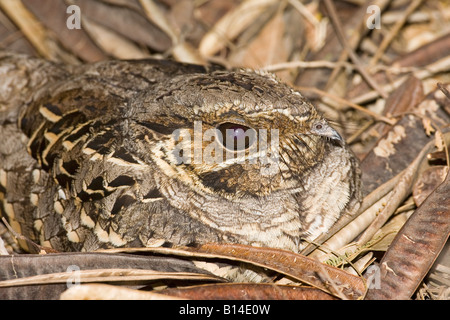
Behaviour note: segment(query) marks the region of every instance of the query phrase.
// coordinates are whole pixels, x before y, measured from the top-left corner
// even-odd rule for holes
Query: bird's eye
[[[234,151],[240,151],[250,148],[256,140],[256,131],[249,127],[239,124],[226,122],[221,124],[216,127],[218,132],[217,136],[222,145],[229,150]]]

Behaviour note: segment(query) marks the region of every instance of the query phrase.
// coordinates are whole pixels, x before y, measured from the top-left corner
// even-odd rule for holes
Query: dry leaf
[[[107,57],[88,35],[83,28],[79,29],[71,29],[67,28],[67,20],[70,15],[67,12],[67,5],[61,0],[43,0],[39,1],[23,0],[23,4],[40,20],[47,29],[51,30],[59,42],[68,50],[85,61],[92,62],[107,59]],[[86,12],[82,10],[83,16],[85,16]]]
[[[174,279],[212,281],[220,280],[217,277],[199,274],[191,273],[167,272],[163,272],[151,270],[133,269],[112,269],[79,270],[77,274],[79,281],[83,283],[88,282],[131,282],[135,283],[144,281],[163,280]],[[63,272],[61,273],[52,273],[14,279],[0,281],[0,287],[9,287],[30,285],[62,283],[73,280],[74,275],[70,272]]]
[[[427,169],[421,173],[413,188],[413,199],[417,206],[420,206],[425,200],[433,191],[437,186],[443,182],[448,171],[449,166],[434,166]]]
[[[158,293],[173,296],[195,300],[203,300],[207,299],[220,300],[307,300],[335,300],[333,296],[329,295],[318,289],[307,287],[268,284],[217,284],[215,285],[205,285],[193,286],[185,288],[171,288],[158,291]]]
[[[21,1],[13,0],[2,0],[0,3],[0,7],[11,19],[19,28],[40,54],[50,60],[57,60],[65,55],[59,49],[55,40],[45,29],[40,21],[34,17],[28,9],[23,5]]]
[[[153,292],[149,292],[103,284],[88,284],[86,285],[78,285],[70,288],[61,294],[61,300],[179,300],[181,298],[164,295]]]
[[[365,290],[364,282],[361,278],[353,276],[342,270],[323,264],[316,260],[288,251],[269,248],[262,248],[240,245],[232,245],[209,244],[193,249],[188,249],[189,251],[209,254],[217,257],[240,261],[254,264],[258,266],[271,269],[289,276],[311,285],[328,293],[339,296],[341,295],[334,290],[328,282],[324,281],[325,278],[330,277],[336,285],[342,288],[342,293],[350,299],[356,299],[360,297],[364,294]]]
[[[141,46],[147,46],[152,50],[163,52],[170,49],[172,44],[170,38],[160,29],[148,20],[143,13],[141,8],[130,8],[123,4],[116,5],[108,4],[103,1],[81,0],[70,0],[71,3],[79,6],[82,13],[82,19],[87,18],[108,29],[113,30],[120,35]],[[129,1],[129,5],[137,4],[137,2]]]
[[[275,0],[247,0],[242,2],[239,6],[230,12],[229,12],[216,23],[212,29],[203,38],[199,46],[200,54],[206,57],[210,56],[228,45],[228,42],[232,41],[245,29],[265,10],[278,2]]]
[[[241,49],[230,57],[234,65],[250,67],[250,68],[259,69],[265,66],[288,60],[287,59],[290,52],[290,48],[288,48],[284,37],[285,30],[285,26],[282,12],[278,12],[265,26],[260,32],[257,37],[246,46]],[[284,72],[278,72],[277,75],[281,78],[284,73],[286,77],[290,72],[286,71]]]
[[[137,59],[148,58],[149,54],[140,48],[134,43],[126,38],[125,38],[114,31],[107,28],[85,17],[82,21],[83,25],[85,29],[94,40],[105,52],[114,57],[120,59]]]

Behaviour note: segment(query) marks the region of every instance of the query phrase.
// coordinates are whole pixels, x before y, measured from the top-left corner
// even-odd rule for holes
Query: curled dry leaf
[[[116,281],[127,280],[126,276],[130,276],[129,281],[143,280],[147,283],[146,277],[161,278],[166,279],[170,278],[174,280],[179,276],[178,280],[185,281],[185,276],[191,280],[223,281],[223,280],[195,266],[192,262],[170,257],[144,256],[127,254],[106,253],[68,253],[37,255],[32,254],[14,255],[0,255],[0,299],[47,299],[57,299],[62,292],[67,289],[66,282],[74,280],[74,275],[71,271],[79,271],[80,281],[83,281],[83,272],[86,281]],[[202,276],[209,277],[209,280]],[[134,275],[138,277],[133,279]]]
[[[275,271],[314,287],[328,293],[338,297],[342,294],[349,299],[357,299],[362,297],[365,292],[365,284],[362,278],[352,275],[345,271],[322,263],[314,259],[298,254],[289,251],[277,249],[234,244],[206,244],[196,248],[187,247],[173,248],[141,248],[119,249],[106,250],[109,252],[117,252],[125,250],[129,252],[150,252],[167,255],[185,257],[189,257],[196,260],[201,258],[212,259],[222,259],[233,261],[241,262]],[[341,288],[342,292],[337,292],[333,290],[332,285],[325,280],[325,278],[329,278],[333,279],[335,285]]]
[[[151,270],[116,268],[105,268],[107,269],[77,270],[76,276],[79,282],[83,283],[96,282],[132,282],[135,284],[141,282],[160,280],[190,280],[213,281],[222,281],[224,280],[211,275],[183,272],[167,272]],[[0,288],[20,286],[31,285],[65,283],[74,279],[74,273],[66,271],[65,272],[44,274],[7,280],[0,281]]]
[[[212,284],[202,285],[180,288],[169,288],[156,292],[166,295],[195,300],[202,300],[206,299],[219,300],[332,300],[337,299],[332,296],[320,290],[314,288],[286,285],[264,284],[229,283],[225,284]]]
[[[198,248],[188,249],[188,251],[207,254],[211,257],[222,258],[250,263],[255,265],[273,270],[281,273],[334,295],[339,296],[340,293],[336,292],[332,289],[331,284],[324,281],[324,273],[328,275],[334,281],[336,285],[342,287],[342,293],[350,299],[356,299],[362,297],[365,291],[364,281],[361,278],[351,275],[344,271],[324,264],[311,258],[283,250],[268,248],[261,248],[249,246],[232,244],[228,245],[208,244]]]

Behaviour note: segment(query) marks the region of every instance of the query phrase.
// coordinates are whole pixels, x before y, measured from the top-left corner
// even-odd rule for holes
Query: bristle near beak
[[[345,143],[341,135],[333,128],[327,123],[324,121],[320,121],[315,123],[312,127],[310,131],[311,134],[313,134],[326,137],[332,140],[335,140],[341,144]]]

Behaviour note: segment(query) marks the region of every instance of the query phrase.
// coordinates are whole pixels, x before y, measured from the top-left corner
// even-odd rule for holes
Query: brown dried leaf
[[[159,52],[163,52],[169,49],[172,44],[169,36],[151,22],[146,19],[141,12],[127,7],[109,4],[100,1],[84,0],[70,0],[70,2],[79,6],[82,13],[82,18],[86,17],[98,24],[104,27],[114,31],[130,41],[132,41],[140,45],[148,47]],[[128,3],[133,5],[133,2]]]
[[[73,62],[74,58],[60,48],[57,43],[56,39],[50,34],[47,31],[39,20],[25,7],[21,1],[11,0],[0,1],[0,7],[17,26],[39,53],[42,56],[48,59],[57,61],[62,58],[66,58],[66,62]]]
[[[277,300],[332,300],[336,298],[315,288],[272,284],[243,284],[227,283],[225,284],[202,285],[187,287],[165,289],[157,292],[166,295],[195,300]]]
[[[139,0],[140,3],[147,17],[169,36],[172,41],[173,46],[171,52],[175,60],[189,63],[198,64],[206,64],[206,62],[200,55],[197,49],[189,43],[184,41],[181,37],[177,28],[158,5],[152,0]]]
[[[207,57],[212,55],[221,49],[227,46],[228,42],[233,40],[259,16],[264,11],[269,7],[275,4],[278,1],[272,0],[248,0],[241,3],[238,7],[231,11],[230,11],[215,24],[212,30],[205,35],[201,41],[199,48],[201,55]]]
[[[103,51],[112,56],[119,59],[141,59],[149,57],[149,54],[140,48],[133,42],[114,31],[103,26],[85,17],[83,20],[83,24],[85,28],[90,35],[94,40],[103,50]]]
[[[424,94],[423,85],[421,81],[414,76],[410,76],[396,89],[391,93],[386,101],[384,109],[382,114],[387,117],[396,116],[408,111],[412,111],[413,107],[420,103],[424,98]],[[374,128],[378,133],[379,137],[385,135],[389,129],[388,125],[384,123],[378,123]]]
[[[0,281],[7,281],[14,279],[21,281],[20,279],[30,277],[28,280],[37,275],[44,277],[49,274],[64,274],[72,276],[72,281],[74,275],[68,270],[68,266],[73,266],[81,271],[91,272],[94,276],[98,269],[124,269],[143,270],[138,272],[145,272],[149,270],[158,274],[162,275],[166,272],[170,276],[171,273],[186,274],[196,273],[211,276],[212,275],[203,270],[196,267],[192,262],[165,256],[164,257],[107,253],[86,253],[68,253],[37,255],[35,254],[19,254],[8,256],[0,256]],[[40,284],[4,287],[0,289],[0,299],[56,299],[67,287],[65,281],[61,279],[64,276],[59,275],[60,281],[52,280],[54,284],[50,284],[46,281]],[[42,278],[34,278],[34,280],[42,281]],[[218,281],[222,280],[213,276]],[[107,275],[109,271],[102,273]],[[106,281],[105,278],[101,281]]]
[[[392,64],[394,66],[400,66],[404,67],[411,66],[418,67],[425,66],[431,63],[439,60],[443,57],[450,55],[450,33],[446,33],[440,37],[433,40],[412,51],[405,54],[395,59]]]
[[[192,273],[176,272],[163,272],[151,270],[133,269],[121,269],[109,268],[107,269],[81,270],[77,271],[77,276],[80,282],[84,283],[93,282],[133,282],[133,283],[157,280],[167,280],[171,279],[186,280],[216,281],[221,279],[217,277],[208,275]],[[30,285],[36,285],[64,283],[74,280],[74,274],[71,272],[62,272],[60,273],[52,273],[14,279],[0,281],[0,288]]]
[[[369,290],[365,299],[371,300],[382,299],[410,299],[413,294],[429,270],[448,239],[450,232],[450,174],[447,174],[445,181],[430,195],[408,220],[400,232],[399,232],[381,261],[380,266],[380,286]]]
[[[420,119],[408,116],[404,116],[399,121],[395,127],[383,137],[379,141],[374,149],[369,152],[361,164],[361,169],[364,173],[362,177],[362,182],[364,187],[363,194],[367,195],[378,187],[398,174],[410,164],[421,150],[428,142],[433,141],[433,137],[429,137],[425,133]]]
[[[351,299],[356,299],[360,297],[364,294],[365,290],[364,282],[361,278],[353,276],[342,270],[329,266],[310,258],[288,251],[270,248],[262,248],[242,245],[228,244],[208,244],[201,247],[187,250],[193,252],[206,253],[215,257],[241,261],[249,263],[276,271],[311,285],[328,293],[339,296],[340,293],[336,292],[331,286],[331,284],[324,281],[324,277],[329,276],[337,286],[340,286],[344,295]]]
[[[365,291],[365,287],[364,280],[345,271],[322,263],[314,259],[289,251],[272,248],[255,247],[246,245],[230,244],[206,244],[196,248],[186,247],[176,248],[139,248],[109,249],[104,251],[111,252],[119,252],[125,250],[128,252],[152,252],[160,254],[190,257],[195,258],[220,259],[242,262],[269,269],[283,274],[300,281],[313,286],[325,292],[339,297],[341,292],[336,292],[331,286],[336,285],[342,289],[342,293],[349,299],[357,299],[363,296]],[[332,285],[324,279],[329,277],[334,280]]]
[[[69,16],[66,12],[67,6],[62,0],[45,0],[39,1],[23,0],[24,5],[34,14],[45,27],[53,31],[53,33],[58,40],[64,47],[85,61],[92,62],[106,59],[107,57],[95,44],[83,29],[68,29],[66,23]]]
[[[421,166],[426,159],[428,153],[432,151],[434,147],[433,141],[429,141],[416,157],[402,173],[397,185],[395,187],[389,196],[386,205],[370,225],[359,238],[358,243],[362,246],[373,237],[373,236],[384,224],[411,192],[412,186],[417,179],[419,170]]]
[[[279,11],[263,28],[255,39],[248,44],[245,48],[230,58],[235,65],[239,65],[257,69],[259,69],[264,66],[281,62],[287,60],[289,55],[289,48],[287,48],[284,36],[285,30],[285,25],[282,12]]]
[[[226,1],[220,0],[211,0],[209,1],[203,1],[195,10],[195,14],[196,18],[207,26],[211,26],[221,19],[224,15],[233,10],[240,4],[241,0],[230,0]]]

